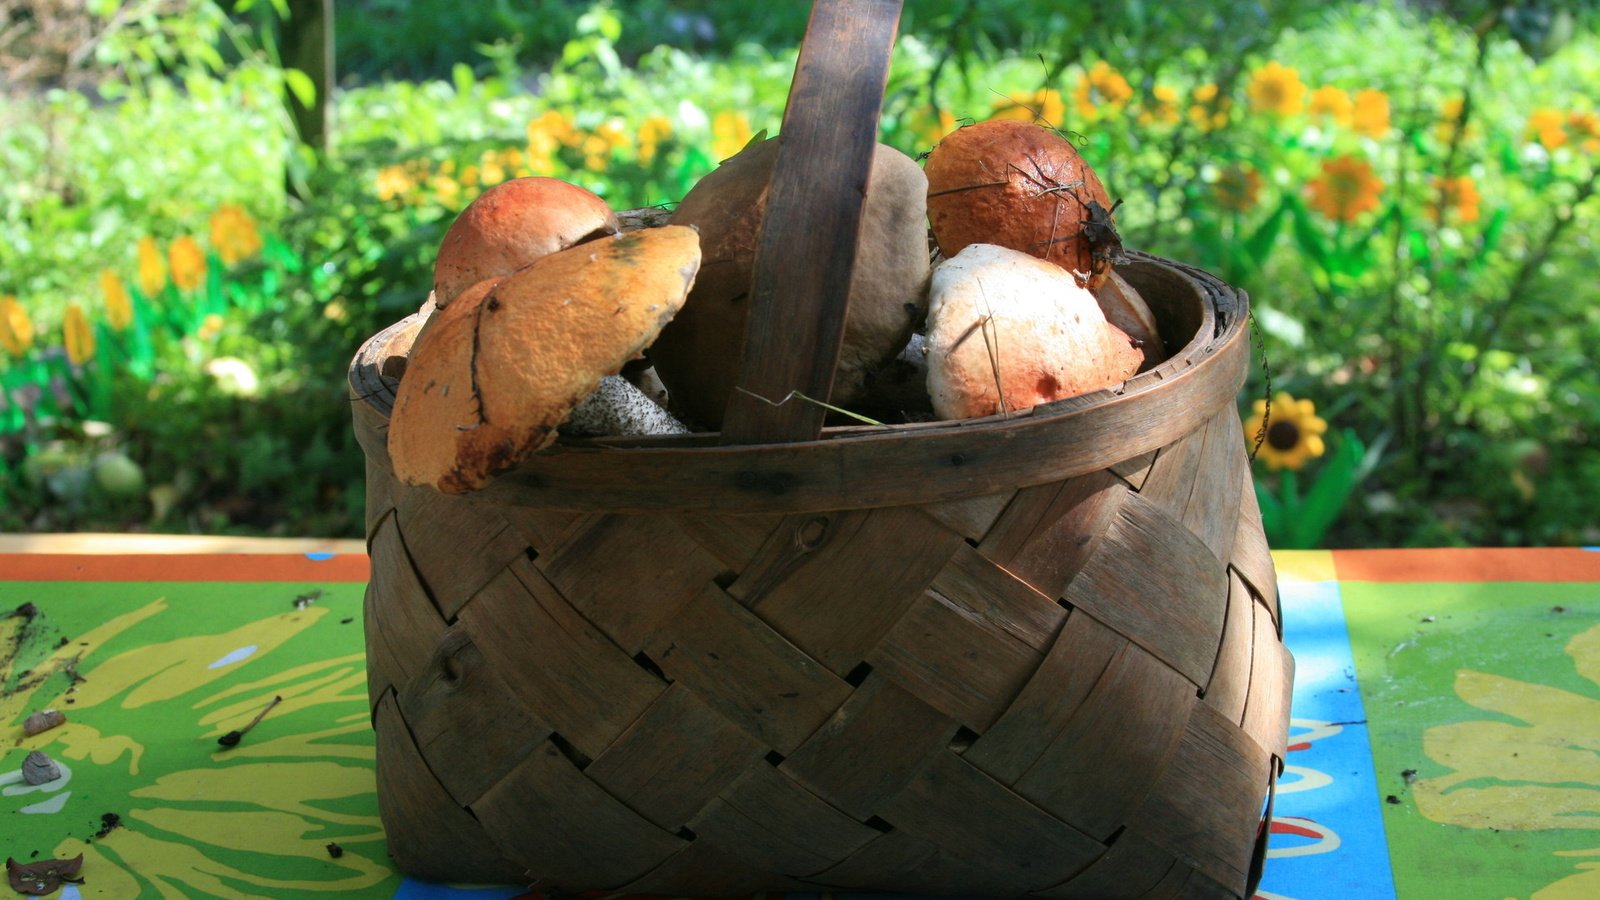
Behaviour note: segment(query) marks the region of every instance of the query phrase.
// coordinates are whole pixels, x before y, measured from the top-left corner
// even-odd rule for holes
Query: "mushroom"
[[[482,487],[493,475],[551,444],[557,437],[557,426],[601,381],[641,354],[684,303],[700,265],[699,243],[692,228],[666,226],[599,239],[542,257],[501,279],[479,282],[433,314],[417,337],[396,396],[388,434],[388,447],[395,475],[409,484],[430,485],[444,492],[461,493]]]
[[[1144,357],[1140,372],[1153,367],[1165,358],[1165,350],[1154,315],[1138,291],[1113,269],[1105,281],[1093,292],[1108,322],[1119,328],[1138,344]]]
[[[1095,289],[1123,254],[1112,216],[1113,205],[1098,177],[1073,144],[1051,128],[1020,120],[1000,119],[968,125],[948,134],[931,152],[926,164],[929,194],[928,209],[934,239],[944,256],[953,257],[969,244],[982,243],[1000,245],[1046,259],[1078,274],[1080,283]]]
[[[580,186],[550,177],[525,177],[503,182],[483,192],[463,210],[446,232],[435,259],[434,298],[438,309],[448,307],[462,291],[488,278],[508,274],[538,258],[593,238],[619,232],[619,221],[604,200]]]
[[[1107,322],[1093,295],[1067,270],[1023,252],[993,245],[972,244],[934,269],[930,293],[927,340],[928,387],[935,413],[948,420],[1016,411],[1118,384],[1135,374],[1144,356],[1124,332]]]
[[[780,138],[749,146],[697,182],[672,214],[673,224],[694,226],[700,231],[705,263],[686,307],[663,332],[648,354],[668,390],[671,409],[680,416],[717,429],[739,374],[756,250]],[[929,266],[926,215],[926,180],[914,159],[881,144],[876,149],[864,203],[842,346],[830,397],[833,403],[848,403],[859,395],[867,373],[896,356],[924,313]]]

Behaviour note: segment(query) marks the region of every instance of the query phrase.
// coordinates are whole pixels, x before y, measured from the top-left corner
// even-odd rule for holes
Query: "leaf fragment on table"
[[[48,859],[30,863],[19,863],[13,858],[8,857],[6,865],[10,886],[19,893],[32,896],[44,896],[55,892],[63,882],[80,883],[78,876],[84,861],[83,855],[79,854],[71,859]]]

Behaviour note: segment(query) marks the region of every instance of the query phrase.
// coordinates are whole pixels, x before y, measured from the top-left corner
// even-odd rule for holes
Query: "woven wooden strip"
[[[1021,795],[1096,840],[1107,841],[1123,826],[1156,784],[1184,733],[1190,710],[1197,702],[1192,683],[1138,646],[1130,642],[1110,664],[1082,704],[1013,788]],[[1108,764],[1085,766],[1085,759],[1112,761]],[[1128,721],[1140,721],[1142,728],[1128,728]]]
[[[848,698],[851,686],[788,642],[714,584],[705,588],[647,642],[645,652],[670,678],[691,688],[712,708],[779,753],[788,754],[818,728]]]
[[[1258,642],[1255,597],[1235,571],[1229,568],[1229,589],[1227,601],[1227,615],[1216,663],[1204,693],[1205,701],[1232,722],[1240,722],[1243,718],[1251,676],[1252,659]]]
[[[770,872],[805,875],[824,870],[863,847],[881,833],[834,808],[771,765],[751,767],[688,826],[698,840],[704,838],[748,862]]]
[[[1131,820],[1130,830],[1192,864],[1209,878],[1224,885],[1245,885],[1273,762],[1245,732],[1204,703],[1194,705],[1184,737],[1149,798]]]
[[[930,590],[915,602],[865,659],[877,674],[894,681],[935,708],[969,728],[981,733],[1000,717],[1037,668],[1044,654],[944,596]]]
[[[369,541],[382,520],[393,513],[396,481],[384,468],[371,458],[366,459],[365,527],[364,534]]]
[[[683,684],[674,684],[584,771],[596,784],[662,829],[676,833],[752,765],[763,765],[767,748],[716,713]]]
[[[992,624],[1040,653],[1048,653],[1069,611],[1054,598],[1041,593],[1012,573],[1001,568],[970,546],[960,545],[949,562],[933,580],[932,589],[969,614]]]
[[[556,743],[546,741],[469,807],[499,850],[523,865],[538,880],[539,887],[578,890],[615,888],[631,882],[668,859],[686,845],[686,839],[656,827],[594,784],[569,758]]]
[[[1227,562],[1237,533],[1238,505],[1245,474],[1238,416],[1232,404],[1227,404],[1201,428],[1164,450],[1140,488],[1140,496],[1164,509],[1211,549],[1216,559]]]
[[[873,817],[885,799],[903,790],[910,777],[935,753],[944,751],[956,734],[959,724],[888,679],[870,673],[837,712],[782,763],[783,772],[862,823]]]
[[[531,713],[506,686],[497,669],[490,665],[463,628],[455,627],[444,633],[429,665],[399,690],[399,707],[421,756],[432,763],[431,770],[458,805],[466,808],[551,735],[553,728]]]
[[[1095,551],[1096,540],[1109,528],[1128,489],[1121,480],[1104,470],[1062,482],[1021,489],[979,546],[980,553],[1031,585],[1035,591],[1053,598],[1061,596],[1067,585]]]
[[[655,868],[619,889],[616,896],[642,896],[654,898],[737,897],[774,891],[803,890],[805,885],[784,875],[752,865],[734,852],[721,848],[711,841],[696,839]]]
[[[826,871],[812,876],[810,880],[826,888],[837,890],[882,890],[886,884],[901,892],[977,898],[1019,894],[1025,889],[1015,889],[1016,878],[989,868],[986,860],[975,860],[956,855],[927,840],[900,830],[891,830],[871,842],[855,854]]]
[[[775,515],[720,515],[709,513],[675,515],[673,519],[684,533],[699,544],[703,550],[718,559],[732,572],[743,572],[749,567],[753,558],[774,532],[784,522],[784,517]]]
[[[442,494],[433,489],[408,487],[397,493],[395,518],[418,575],[445,619],[453,619],[464,603],[511,562],[525,553],[526,544],[498,514],[465,498]],[[449,535],[447,540],[438,540],[435,535]]]
[[[393,517],[385,517],[369,542],[371,575],[364,605],[364,628],[369,661],[368,689],[373,705],[387,687],[406,683],[425,666],[447,625],[418,577]]]
[[[668,516],[608,515],[590,520],[559,547],[535,560],[535,565],[570,604],[630,656],[640,652],[650,637],[664,627],[680,608],[724,571],[723,564],[683,533]]]
[[[644,668],[591,625],[523,557],[487,585],[461,613],[459,619],[467,633],[523,704],[542,720],[551,724],[564,740],[591,759],[599,755],[667,689],[667,683]]]
[[[1199,686],[1209,679],[1224,622],[1228,577],[1206,544],[1139,494],[1129,494],[1120,505],[1117,517],[1098,542],[1098,550],[1064,592],[1064,599],[1137,642]]]
[[[919,597],[963,541],[945,527],[914,509],[891,508],[787,517],[727,591],[793,644],[840,676],[846,676]]]
[[[546,554],[564,542],[571,531],[586,527],[601,515],[596,513],[585,514],[558,510],[550,510],[521,507],[501,507],[496,510],[506,521],[508,525],[537,556]]]
[[[1294,667],[1293,657],[1278,637],[1273,623],[1264,615],[1257,615],[1255,625],[1254,656],[1247,699],[1241,726],[1265,752],[1282,758],[1287,742]]]
[[[1027,771],[1068,724],[1112,662],[1120,656],[1129,641],[1080,609],[1071,613],[1046,656],[1030,680],[999,720],[972,744],[963,757],[1002,783],[1013,784]]]
[[[1173,883],[1168,879],[1175,873],[1177,882],[1187,878],[1188,867],[1181,864],[1169,853],[1134,835],[1124,833],[1109,845],[1107,851],[1084,870],[1062,884],[1038,891],[1037,896],[1050,900],[1142,900],[1146,898],[1164,896],[1159,892],[1164,882],[1170,891]]]
[[[1124,480],[1135,490],[1140,490],[1160,450],[1153,450],[1112,464],[1107,469]]]
[[[501,854],[477,820],[457,805],[433,775],[417,751],[392,693],[387,693],[380,699],[375,717],[377,738],[377,792],[389,853],[405,871],[419,878],[442,881],[457,879],[465,875],[487,882],[514,883],[526,881],[526,869]]]
[[[980,862],[1000,878],[993,886],[994,893],[1022,893],[1061,883],[1104,853],[1104,845],[1036,807],[951,752],[935,755],[902,792],[883,805],[883,818],[898,828],[929,841],[958,858]]]
[[[1016,494],[1015,489],[1003,492],[964,499],[922,504],[919,509],[942,523],[974,545],[983,539]]]
[[[1231,565],[1262,601],[1281,635],[1281,623],[1275,567],[1263,529],[1258,501],[1252,479],[1246,479],[1242,489],[1238,530]]]

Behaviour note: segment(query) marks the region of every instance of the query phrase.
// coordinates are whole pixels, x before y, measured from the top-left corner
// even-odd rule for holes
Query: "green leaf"
[[[1305,254],[1320,268],[1327,271],[1329,262],[1329,253],[1325,237],[1312,220],[1308,211],[1299,201],[1286,197],[1286,203],[1290,204],[1293,235],[1297,246]]]
[[[1255,270],[1259,270],[1264,264],[1275,244],[1283,222],[1289,211],[1290,202],[1286,197],[1278,206],[1242,243],[1246,257]]]
[[[476,82],[475,77],[470,66],[461,62],[456,62],[452,68],[452,80],[457,96],[465,98],[470,95]]]
[[[309,75],[298,69],[287,68],[282,71],[286,87],[298,102],[303,106],[309,108],[314,105],[317,94],[317,90],[315,84]]]
[[[1509,209],[1503,206],[1496,209],[1484,227],[1480,239],[1479,253],[1473,260],[1473,268],[1481,268],[1489,256],[1495,251],[1504,232],[1504,228],[1509,217]]]
[[[1328,457],[1309,489],[1291,530],[1291,541],[1283,549],[1312,549],[1318,546],[1346,504],[1358,480],[1357,474],[1366,454],[1365,445],[1353,431],[1347,429],[1341,432],[1333,453]]]

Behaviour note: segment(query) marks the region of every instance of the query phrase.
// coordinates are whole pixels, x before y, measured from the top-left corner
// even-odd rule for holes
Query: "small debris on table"
[[[304,610],[323,596],[323,591],[319,590],[313,591],[296,596],[293,602],[294,608],[298,610]]]
[[[330,843],[326,845],[326,849],[330,857],[336,859],[342,857],[344,850],[338,843]]]
[[[29,863],[20,863],[8,857],[6,866],[10,887],[19,893],[31,896],[45,896],[58,890],[62,882],[78,884],[83,882],[78,876],[84,861],[84,855],[80,854],[70,859],[50,859]]]
[[[1415,782],[1419,773],[1417,769],[1409,769],[1409,768],[1402,771],[1401,776],[1407,784],[1411,784]]]
[[[57,780],[62,776],[59,766],[43,751],[35,750],[29,753],[24,760],[21,770],[23,778],[27,784],[37,786]]]
[[[240,729],[228,732],[218,738],[218,743],[225,748],[230,748],[236,746],[247,732],[260,722],[270,710],[282,701],[282,696],[275,696],[250,722]]]
[[[1385,797],[1385,802],[1392,805],[1397,805],[1401,803],[1400,798],[1396,795],[1390,794]]]
[[[95,838],[103,838],[122,824],[120,815],[114,812],[106,812],[101,815],[101,828],[92,836]]]
[[[46,709],[32,714],[25,719],[24,726],[24,733],[28,736],[33,736],[57,727],[66,721],[65,715],[56,709]]]

